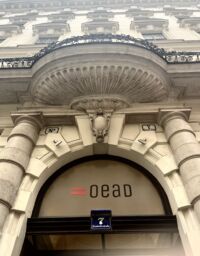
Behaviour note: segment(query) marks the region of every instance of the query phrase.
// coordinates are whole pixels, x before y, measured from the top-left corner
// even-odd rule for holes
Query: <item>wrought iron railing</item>
[[[143,48],[150,51],[154,53],[164,60],[167,64],[177,64],[196,63],[200,63],[200,52],[187,52],[167,51],[162,48],[158,47],[152,43],[146,40],[141,39],[137,39],[128,35],[99,34],[94,34],[90,35],[78,36],[74,37],[65,39],[60,42],[55,42],[50,44],[46,47],[42,49],[32,57],[8,58],[0,58],[0,69],[28,69],[32,67],[36,62],[44,56],[58,49],[64,48],[66,47],[87,44],[101,43],[118,44],[124,44],[138,47]]]

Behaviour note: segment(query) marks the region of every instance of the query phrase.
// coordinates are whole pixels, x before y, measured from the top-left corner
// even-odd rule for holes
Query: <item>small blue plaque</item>
[[[111,222],[112,213],[111,210],[92,210],[91,213],[91,229],[94,230],[110,230],[112,229]]]

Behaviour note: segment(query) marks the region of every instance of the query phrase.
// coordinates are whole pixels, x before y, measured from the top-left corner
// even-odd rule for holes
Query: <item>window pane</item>
[[[85,217],[90,216],[91,210],[100,209],[107,209],[112,210],[112,216],[119,216],[152,215],[161,215],[165,214],[161,198],[157,190],[151,181],[141,172],[135,168],[127,164],[112,160],[92,160],[94,161],[85,162],[70,168],[62,173],[60,176],[55,179],[48,189],[43,198],[39,215],[41,217]]]
[[[50,254],[50,252],[56,251],[60,256],[59,252],[65,252],[64,256],[65,255],[82,256],[92,256],[97,255],[106,256],[110,255],[115,256],[137,256],[141,255],[152,256],[185,256],[180,239],[179,235],[176,233],[144,233],[136,232],[138,233],[120,234],[74,234],[68,235],[64,234],[52,235],[41,235],[33,237],[29,236],[27,242],[29,241],[33,249],[37,251],[38,255],[46,256],[47,255],[58,255],[56,254]]]
[[[163,35],[162,33],[154,33],[150,34],[142,34],[144,39],[149,40],[162,40],[166,39]]]
[[[47,37],[45,38],[39,38],[36,43],[37,44],[49,44],[53,42],[56,42],[58,39],[58,37]]]

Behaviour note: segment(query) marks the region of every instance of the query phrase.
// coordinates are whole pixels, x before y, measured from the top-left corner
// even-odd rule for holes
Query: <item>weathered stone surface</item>
[[[165,118],[164,125],[166,135],[169,140],[176,161],[179,166],[180,172],[190,203],[194,205],[198,204],[199,206],[200,194],[200,146],[195,137],[192,129],[189,124],[186,120],[183,113],[179,113],[168,110],[170,111],[166,114],[166,119],[164,115],[163,117]],[[197,214],[200,220],[200,214],[199,207],[195,207]]]
[[[3,205],[3,207],[0,207],[0,222],[3,226],[3,223],[9,211],[12,206],[21,182],[24,173],[28,165],[31,153],[39,132],[39,126],[36,118],[37,114],[33,117],[27,115],[21,115],[15,116],[16,127],[12,131],[10,136],[8,142],[5,147],[0,153],[0,206]],[[3,228],[0,226],[0,230]]]
[[[173,156],[171,155],[167,155],[161,158],[156,162],[156,166],[162,171],[164,175],[168,175],[174,171],[177,171],[178,169],[178,167]]]
[[[34,144],[37,139],[38,135],[38,133],[34,126],[28,123],[21,123],[15,127],[10,134],[8,138],[8,140],[12,137],[17,135],[19,136],[23,136],[31,140],[33,143]]]
[[[69,104],[81,97],[86,96],[85,101],[90,97],[98,97],[100,101],[109,96],[116,100],[122,99],[122,102],[129,104],[135,102],[155,102],[160,101],[168,97],[170,84],[170,80],[164,68],[164,63],[155,56],[155,54],[147,52],[143,49],[137,49],[116,45],[106,45],[107,51],[105,55],[105,48],[101,45],[94,45],[93,47],[85,46],[77,46],[75,51],[66,48],[64,52],[60,51],[54,52],[54,59],[44,57],[34,66],[34,76],[32,80],[31,90],[31,94],[35,101],[45,104],[56,105]],[[38,68],[48,63],[44,69],[37,74]],[[145,65],[148,59],[149,65]],[[54,62],[56,58],[56,68]],[[121,54],[124,51],[124,55]]]
[[[76,118],[76,122],[81,139],[82,139],[83,143],[84,146],[88,146],[92,144],[93,142],[93,137],[91,125],[90,120],[88,116],[89,115],[84,115],[86,116],[77,116]]]

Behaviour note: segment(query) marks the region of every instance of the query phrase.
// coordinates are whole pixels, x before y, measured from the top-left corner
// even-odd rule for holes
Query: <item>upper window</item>
[[[133,21],[131,21],[130,28],[131,29],[137,30],[137,31],[142,33],[143,34],[161,34],[162,32],[163,31],[168,29],[168,20],[164,19],[157,18],[139,17],[135,17]]]
[[[93,20],[88,22],[82,23],[82,31],[87,34],[105,33],[116,33],[119,29],[119,23],[115,21],[111,21],[107,19],[93,19]]]
[[[51,22],[47,23],[42,23],[34,25],[33,26],[33,35],[37,35],[42,38],[43,37],[59,37],[59,36],[64,34],[70,31],[70,27],[69,24],[65,23],[57,22]]]
[[[200,32],[200,17],[189,17],[191,18],[186,18],[181,20],[180,22],[180,26],[186,28],[191,28],[189,29],[193,30],[197,32]]]
[[[49,44],[57,41],[59,37],[39,37],[36,43],[37,44]]]
[[[162,33],[150,33],[152,34],[148,33],[150,34],[142,34],[143,38],[147,40],[165,40],[166,39]]]

